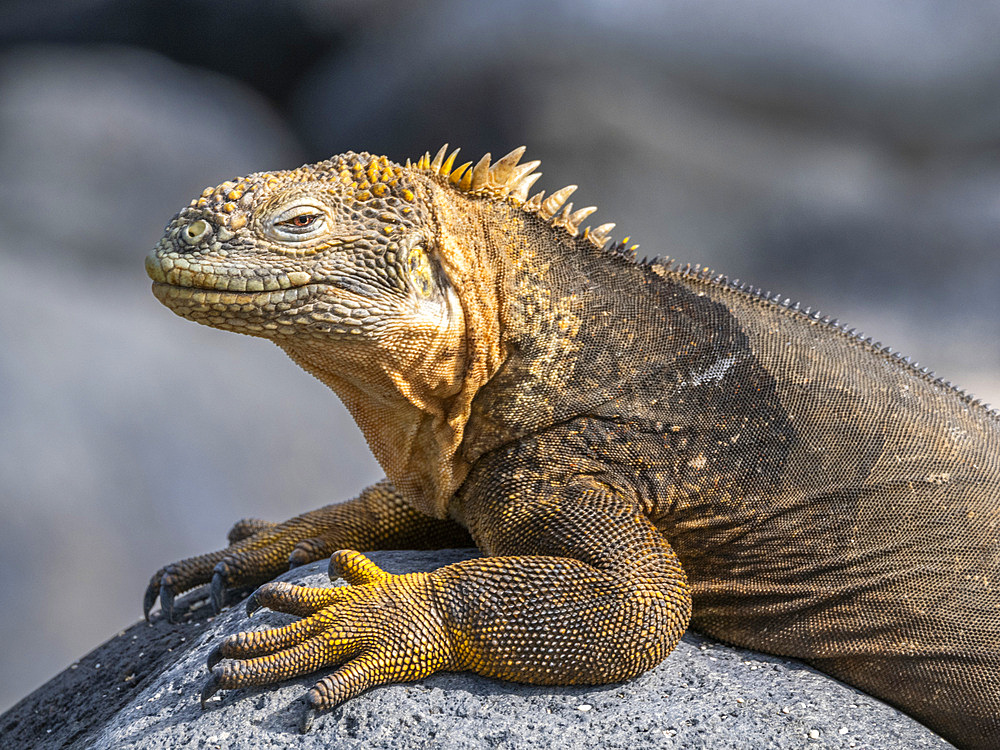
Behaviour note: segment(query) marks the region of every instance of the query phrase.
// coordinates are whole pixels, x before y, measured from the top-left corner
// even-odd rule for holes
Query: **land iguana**
[[[1000,746],[1000,418],[976,400],[831,320],[699,268],[635,259],[634,246],[609,240],[610,224],[580,229],[593,207],[575,210],[567,200],[575,186],[529,196],[539,162],[520,163],[523,147],[498,160],[461,164],[446,149],[404,165],[368,153],[348,153],[289,171],[256,173],[206,190],[175,216],[146,264],[156,298],[185,319],[272,340],[343,399],[388,478],[349,500],[280,523],[237,523],[226,549],[166,566],[153,576],[144,601],[147,616],[158,595],[168,617],[176,595],[208,581],[217,607],[230,588],[266,582],[287,567],[332,555],[329,569],[352,586],[323,588],[263,583],[247,603],[301,616],[287,627],[232,635],[212,650],[202,703],[218,690],[268,684],[321,669],[329,672],[309,691],[303,722],[374,685],[418,679],[440,670],[468,670],[501,679],[551,686],[625,681],[660,663],[690,626],[727,643],[800,659],[905,711],[962,748]],[[358,550],[467,546],[473,541],[485,556],[420,574],[389,575]]]

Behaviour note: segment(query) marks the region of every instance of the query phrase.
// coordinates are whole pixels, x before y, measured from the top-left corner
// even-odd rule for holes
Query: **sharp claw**
[[[304,734],[309,731],[315,718],[319,712],[317,705],[319,698],[315,687],[306,694],[305,699],[306,707],[301,717],[299,726],[300,732]]]
[[[223,574],[217,570],[213,575],[211,586],[211,602],[214,613],[218,614],[222,610],[226,603],[226,586]]]
[[[299,731],[303,734],[307,733],[310,729],[313,723],[313,721],[317,713],[316,709],[309,707],[303,712],[300,722]]]
[[[297,547],[293,549],[289,555],[289,570],[306,564],[317,559],[316,549],[311,547],[306,547],[304,543],[300,543]]]
[[[225,658],[221,651],[221,643],[215,646],[209,653],[207,657],[207,666],[210,671],[224,658]],[[204,698],[202,702],[204,703]]]
[[[247,598],[246,605],[246,616],[249,618],[253,616],[255,612],[263,608],[263,605],[257,600],[257,589]]]
[[[174,613],[174,592],[165,584],[161,583],[159,590],[160,606],[165,618],[171,623],[175,622]]]
[[[150,612],[155,603],[160,592],[160,585],[158,581],[149,583],[145,592],[143,603],[143,614],[146,621],[150,622]]]
[[[201,708],[204,710],[206,706],[206,702],[216,693],[221,689],[220,680],[219,676],[213,672],[204,686],[201,693],[200,700]]]

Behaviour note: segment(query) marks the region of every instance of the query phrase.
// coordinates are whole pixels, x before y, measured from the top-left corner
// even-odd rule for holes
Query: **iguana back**
[[[784,467],[769,491],[739,499],[738,522],[707,530],[705,516],[674,514],[664,525],[693,583],[693,626],[730,642],[802,658],[826,672],[897,705],[949,737],[983,748],[1000,742],[1000,427],[996,414],[949,386],[872,345],[823,321],[700,276],[679,281],[723,304],[745,333],[753,356],[774,378],[775,393],[792,431]]]

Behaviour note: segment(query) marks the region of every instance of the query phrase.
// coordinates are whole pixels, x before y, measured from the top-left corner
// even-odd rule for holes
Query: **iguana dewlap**
[[[175,595],[210,580],[218,604],[227,587],[265,582],[287,566],[332,555],[331,571],[355,585],[334,589],[264,584],[248,603],[302,616],[286,628],[237,634],[217,645],[205,694],[325,670],[310,694],[306,720],[371,686],[457,669],[535,684],[605,683],[635,677],[667,656],[687,626],[740,646],[798,658],[902,709],[963,748],[1000,747],[1000,419],[980,403],[836,324],[697,269],[634,260],[626,243],[609,244],[610,225],[580,229],[592,208],[573,211],[569,188],[528,198],[539,162],[518,163],[523,151],[456,167],[444,150],[403,166],[367,153],[349,153],[291,171],[259,173],[206,190],[174,218],[146,266],[157,298],[177,313],[202,324],[270,339],[339,395],[356,420],[388,478],[348,503],[331,505],[280,524],[238,523],[227,549],[167,566],[153,577],[145,602],[147,614],[158,594],[169,615]],[[471,538],[485,557],[419,574],[389,576],[355,550],[465,546]]]

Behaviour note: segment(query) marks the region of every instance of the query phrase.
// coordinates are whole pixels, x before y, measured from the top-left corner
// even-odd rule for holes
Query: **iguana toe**
[[[161,610],[165,619],[169,622],[175,622],[174,603],[175,595],[167,583],[161,583],[159,590],[159,597]]]
[[[367,556],[352,550],[340,550],[331,555],[328,567],[328,577],[334,581],[341,578],[351,585],[365,585],[377,583],[383,583],[393,578],[391,574],[387,573],[376,565]]]
[[[322,539],[318,538],[311,538],[300,541],[291,552],[288,559],[290,569],[303,565],[316,560],[328,557],[334,552],[329,543]]]
[[[250,662],[257,657],[268,657],[270,661],[277,663],[284,661],[288,662],[286,655],[280,652],[301,647],[310,639],[324,632],[329,626],[329,617],[311,617],[301,619],[282,627],[257,631],[245,631],[230,635],[224,639],[212,649],[207,658],[209,669],[213,669],[223,658],[235,661],[216,673],[224,677],[223,687],[234,687],[225,681],[239,681],[239,675],[249,676],[266,671],[267,664],[264,669],[259,669]]]
[[[144,618],[148,623],[150,620],[150,613],[160,594],[160,583],[161,573],[159,572],[152,577],[152,578],[145,591],[143,602],[143,614]]]
[[[304,617],[311,615],[343,598],[343,592],[337,588],[322,588],[302,586],[280,581],[273,581],[258,587],[247,599],[247,612],[248,616],[265,607],[271,610]]]
[[[202,709],[204,710],[206,706],[206,702],[216,693],[221,689],[220,679],[216,673],[212,672],[202,689],[200,697],[200,704]]]
[[[260,532],[270,530],[276,527],[276,523],[260,519],[252,518],[245,518],[236,522],[226,535],[230,546],[231,546]]]
[[[206,659],[207,666],[210,672],[222,659],[226,658],[223,652],[222,645],[221,643],[216,645],[209,653]]]
[[[257,591],[255,591],[247,597],[245,608],[247,618],[251,618],[259,610],[265,606],[257,599]]]
[[[227,572],[224,562],[220,562],[216,567],[211,580],[210,598],[213,612],[217,614],[226,606],[227,594]]]
[[[305,734],[311,729],[313,722],[319,711],[311,705],[307,705],[307,707],[302,714],[299,727],[300,733]]]
[[[152,577],[144,595],[143,606],[144,616],[149,620],[149,614],[158,596],[165,617],[173,622],[173,605],[175,598],[185,592],[210,581],[212,572],[217,563],[227,554],[226,549],[210,553],[182,560],[163,567]]]

